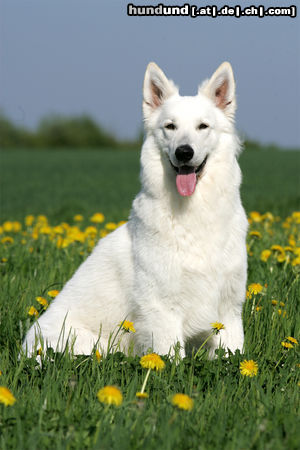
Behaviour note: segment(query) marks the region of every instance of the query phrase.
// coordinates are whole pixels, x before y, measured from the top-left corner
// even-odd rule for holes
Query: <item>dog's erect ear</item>
[[[167,98],[176,93],[178,93],[178,90],[172,81],[167,79],[167,78],[163,72],[155,63],[152,62],[148,64],[145,74],[143,89],[144,100],[143,103],[143,110],[145,119],[147,119],[155,109],[161,105]]]
[[[199,91],[205,93],[215,104],[219,108],[231,119],[233,119],[236,107],[235,90],[235,82],[232,68],[229,62],[223,62],[208,81],[201,87],[200,86]]]

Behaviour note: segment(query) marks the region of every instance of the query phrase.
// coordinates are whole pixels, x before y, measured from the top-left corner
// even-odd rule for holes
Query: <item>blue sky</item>
[[[43,116],[54,113],[66,115],[88,113],[109,130],[121,137],[131,138],[136,136],[142,125],[141,109],[143,76],[148,61],[154,61],[178,84],[183,95],[193,95],[201,81],[211,75],[221,62],[228,59],[233,67],[237,84],[237,127],[242,135],[266,143],[272,142],[285,147],[300,147],[300,30],[299,17],[292,19],[287,17],[259,18],[250,17],[237,19],[230,17],[219,18],[159,17],[128,17],[126,13],[127,2],[120,0],[2,0],[0,8],[0,108],[19,124],[34,127]],[[287,6],[296,2],[283,1],[229,1],[201,2],[194,0],[193,4],[240,5],[244,7],[255,4]],[[142,5],[160,3],[157,1],[132,0],[132,3]],[[187,2],[165,0],[164,4],[183,4]]]

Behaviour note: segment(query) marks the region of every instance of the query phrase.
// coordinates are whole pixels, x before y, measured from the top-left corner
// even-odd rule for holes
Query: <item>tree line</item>
[[[106,130],[92,118],[87,115],[75,116],[68,117],[57,115],[47,116],[40,121],[36,129],[32,130],[17,124],[0,112],[0,147],[4,149],[7,148],[34,148],[38,149],[49,148],[67,148],[71,149],[82,148],[88,148],[103,149],[108,148],[123,149],[140,149],[143,141],[143,133],[142,130],[135,140],[121,140],[117,138],[111,133]],[[256,141],[246,139],[243,146],[250,150],[273,149],[278,149],[277,145],[263,145]]]
[[[141,138],[131,141],[120,140],[107,131],[93,119],[86,115],[70,117],[65,117],[57,115],[45,117],[40,122],[35,130],[31,130],[23,126],[17,125],[4,114],[0,114],[0,144],[1,148],[95,148],[107,148],[138,147],[141,143]]]

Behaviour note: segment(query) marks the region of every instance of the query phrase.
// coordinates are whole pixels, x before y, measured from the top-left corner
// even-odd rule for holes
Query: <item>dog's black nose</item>
[[[194,152],[192,148],[188,145],[182,145],[176,148],[175,155],[178,161],[183,162],[185,162],[184,163],[189,161],[193,158]]]

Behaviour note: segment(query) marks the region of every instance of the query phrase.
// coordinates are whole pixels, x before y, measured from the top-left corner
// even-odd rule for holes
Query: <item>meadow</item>
[[[208,360],[204,349],[179,361],[171,361],[167,355],[162,355],[158,366],[148,369],[138,356],[126,356],[119,351],[118,344],[124,333],[134,331],[118,324],[107,356],[100,355],[96,348],[92,354],[78,357],[38,349],[40,364],[34,358],[18,357],[26,330],[50,303],[74,271],[92,250],[96,242],[127,219],[131,203],[139,188],[139,155],[136,151],[116,150],[59,150],[23,150],[1,151],[0,272],[1,276],[0,319],[0,449],[198,449],[202,450],[231,449],[298,449],[300,439],[299,404],[300,381],[299,338],[299,279],[300,271],[299,152],[249,150],[241,155],[240,162],[243,173],[242,197],[249,219],[249,231],[247,241],[249,269],[246,300],[244,308],[245,352],[226,355],[222,349],[218,349],[215,361]],[[145,390],[149,397],[138,395],[149,370],[150,375]],[[107,386],[116,386],[117,390],[100,391]],[[212,333],[218,333],[217,328],[212,325]],[[173,397],[179,393],[188,397]]]

